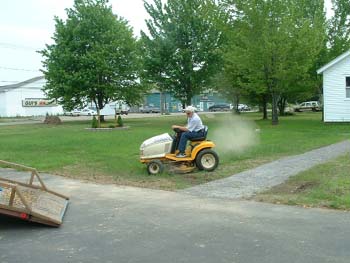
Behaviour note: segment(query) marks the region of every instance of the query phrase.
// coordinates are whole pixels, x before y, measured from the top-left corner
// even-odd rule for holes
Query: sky
[[[52,44],[52,37],[55,29],[54,16],[57,16],[62,19],[66,19],[66,13],[65,9],[73,6],[73,0],[0,0],[0,86],[14,84],[43,74],[39,71],[42,67],[42,56],[35,51],[41,50],[45,48],[45,44]],[[140,36],[140,30],[147,31],[145,21],[149,17],[143,6],[143,0],[110,0],[109,2],[112,6],[113,12],[129,21],[129,25],[133,27],[135,36]],[[325,0],[326,6],[330,10],[330,0]]]

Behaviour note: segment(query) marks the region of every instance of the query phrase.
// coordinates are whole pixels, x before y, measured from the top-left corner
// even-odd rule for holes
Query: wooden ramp
[[[29,167],[0,160],[0,165],[30,172],[29,182],[25,183],[13,180],[2,178],[0,178],[0,214],[3,214],[20,218],[24,220],[41,223],[52,226],[57,226],[61,225],[68,203],[69,198],[63,195],[48,189],[40,177],[36,169]]]

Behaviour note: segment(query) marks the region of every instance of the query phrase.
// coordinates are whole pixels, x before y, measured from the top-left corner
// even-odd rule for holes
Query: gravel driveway
[[[180,192],[196,196],[230,199],[237,199],[251,196],[258,192],[265,190],[282,183],[290,177],[313,167],[350,152],[350,141],[349,140],[310,151],[303,154],[283,158],[256,168],[239,173],[224,179],[214,181],[183,190],[179,191]]]

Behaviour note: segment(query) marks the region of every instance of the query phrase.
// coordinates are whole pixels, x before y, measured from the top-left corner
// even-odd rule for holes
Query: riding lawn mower
[[[186,156],[181,158],[175,156],[178,152],[177,148],[181,134],[178,130],[174,130],[176,135],[171,136],[168,132],[148,139],[141,144],[140,151],[140,162],[146,164],[148,173],[151,175],[161,174],[164,170],[164,166],[168,166],[170,171],[178,173],[184,173],[191,172],[196,168],[207,171],[214,171],[217,167],[219,163],[219,158],[216,152],[211,149],[216,146],[213,142],[206,139],[209,127],[205,126],[204,129],[203,137],[192,139],[191,138],[185,152]]]

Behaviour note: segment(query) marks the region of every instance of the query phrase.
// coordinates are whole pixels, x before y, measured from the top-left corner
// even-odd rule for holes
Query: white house
[[[323,101],[324,119],[325,122],[350,122],[350,51],[347,51],[330,62],[318,70],[317,71],[318,74],[323,74],[323,95],[324,103]]]
[[[56,104],[55,101],[51,101],[47,99],[42,89],[45,83],[45,80],[43,76],[40,76],[15,84],[3,86],[0,86],[0,117],[30,116],[42,116],[47,114],[54,115],[59,114],[63,114],[63,110],[62,106]]]

